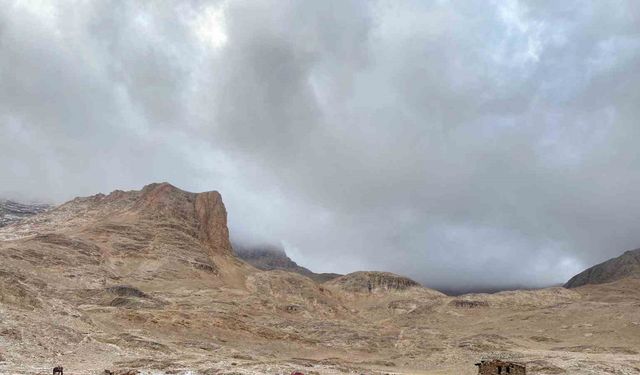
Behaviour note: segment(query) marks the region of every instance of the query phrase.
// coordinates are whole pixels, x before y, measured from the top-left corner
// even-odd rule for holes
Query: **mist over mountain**
[[[237,256],[253,266],[261,270],[283,270],[298,273],[319,282],[324,282],[340,276],[339,274],[333,273],[316,273],[304,267],[300,266],[290,258],[286,254],[285,250],[279,247],[270,245],[245,245],[234,243],[233,247]]]

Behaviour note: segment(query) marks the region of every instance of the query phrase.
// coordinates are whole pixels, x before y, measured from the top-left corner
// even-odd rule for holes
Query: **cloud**
[[[406,274],[432,286],[454,288],[549,285],[563,281],[582,268],[640,245],[637,214],[640,204],[634,189],[640,178],[637,158],[640,45],[640,10],[635,2],[597,3],[506,1],[435,2],[351,1],[298,2],[228,1],[143,3],[5,2],[0,11],[0,149],[2,191],[58,200],[118,188],[137,188],[150,181],[167,180],[190,190],[219,189],[227,202],[232,234],[247,241],[284,243],[299,263],[319,271],[347,272],[358,269],[381,269]]]

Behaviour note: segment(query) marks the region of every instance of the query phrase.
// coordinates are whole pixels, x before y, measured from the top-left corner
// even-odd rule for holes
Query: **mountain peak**
[[[567,288],[572,288],[590,284],[601,284],[616,281],[625,278],[640,278],[640,249],[627,251],[617,258],[613,258],[587,269],[571,278],[564,286]]]
[[[188,192],[178,188],[167,182],[148,184],[141,190],[134,206],[147,214],[155,217],[166,216],[196,224],[198,235],[201,241],[216,251],[221,251],[226,254],[232,253],[227,226],[227,213],[219,191],[210,191],[199,193]]]
[[[46,218],[31,217],[33,222],[26,226],[22,235],[29,235],[32,231],[54,230],[56,225],[68,227],[72,232],[81,227],[96,229],[116,223],[130,225],[136,224],[136,230],[147,227],[153,236],[174,234],[199,240],[211,254],[232,255],[227,226],[227,213],[220,194],[216,191],[197,193],[182,190],[167,182],[147,184],[140,190],[123,191],[115,190],[107,195],[101,193],[87,197],[78,197],[48,212]]]
[[[162,182],[160,183],[152,183],[144,186],[141,191],[142,195],[146,197],[164,197],[173,195],[178,194],[189,193],[167,182]]]

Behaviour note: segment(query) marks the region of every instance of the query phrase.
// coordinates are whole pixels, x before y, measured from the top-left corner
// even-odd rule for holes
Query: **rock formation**
[[[387,272],[358,271],[336,278],[328,282],[327,285],[333,285],[350,292],[359,292],[363,293],[367,292],[394,291],[401,291],[411,288],[420,287],[420,284],[408,278]]]

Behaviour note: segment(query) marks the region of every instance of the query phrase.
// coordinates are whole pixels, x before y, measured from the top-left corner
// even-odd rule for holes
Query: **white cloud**
[[[223,47],[227,43],[228,39],[226,31],[225,8],[225,2],[217,4],[204,5],[198,12],[193,23],[194,30],[200,41],[211,48],[216,49]]]
[[[151,181],[169,181],[190,190],[219,189],[227,203],[232,235],[257,242],[287,243],[303,265],[325,272],[373,268],[404,273],[430,285],[451,287],[529,285],[561,282],[577,269],[638,246],[640,199],[634,190],[640,179],[637,155],[640,45],[637,2],[589,3],[522,1],[499,2],[345,1],[299,2],[226,0],[104,3],[4,2],[0,8],[0,131],[1,191],[60,200],[117,188],[137,188]],[[488,275],[481,266],[498,260],[498,276]],[[513,272],[514,266],[525,262],[531,272]]]

